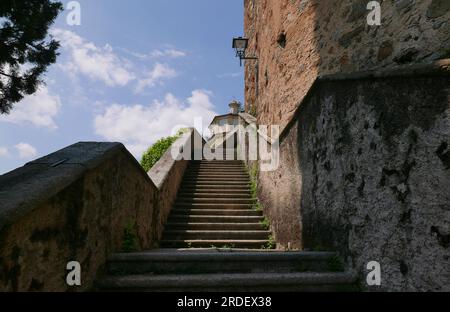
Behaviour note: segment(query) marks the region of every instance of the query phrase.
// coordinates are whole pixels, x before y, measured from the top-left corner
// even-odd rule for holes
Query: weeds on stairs
[[[138,250],[137,237],[137,233],[136,226],[134,221],[130,221],[125,227],[123,231],[122,242],[122,251],[127,253],[136,251]]]
[[[247,165],[247,171],[250,177],[250,188],[252,199],[258,200],[257,199],[257,186],[258,168],[257,164],[255,161],[249,168]]]
[[[261,246],[261,250],[262,249],[268,250],[275,249],[276,245],[276,243],[273,235],[270,235],[268,239],[268,240],[265,245]]]
[[[332,272],[344,272],[345,270],[345,268],[341,258],[336,255],[330,258],[327,263],[328,270]]]
[[[258,166],[256,162],[249,167],[247,165],[247,171],[250,177],[250,187],[251,197],[253,201],[253,205],[252,208],[256,211],[263,211],[263,207],[261,203],[259,201],[257,197],[257,184],[258,170]]]
[[[222,246],[222,249],[231,249],[235,248],[235,244],[226,244]]]
[[[263,217],[265,218],[261,221],[260,222],[260,223],[265,230],[270,230],[271,224],[270,225],[270,221],[267,217]]]

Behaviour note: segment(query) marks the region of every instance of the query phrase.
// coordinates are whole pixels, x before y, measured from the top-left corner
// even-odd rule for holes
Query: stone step
[[[239,177],[241,178],[235,177],[184,177],[183,181],[186,182],[207,182],[205,183],[214,182],[233,182],[250,183],[250,179],[247,177]]]
[[[212,185],[208,186],[200,185],[190,185],[180,189],[180,192],[199,193],[242,193],[247,193],[251,192],[249,186],[245,185],[242,186],[242,189],[240,186],[226,185]]]
[[[223,174],[227,173],[230,174],[247,174],[247,172],[246,171],[242,169],[228,168],[204,168],[192,169],[192,168],[186,170],[186,173],[205,173],[209,174],[211,173],[220,174],[224,173]]]
[[[227,172],[209,171],[211,172],[205,171],[199,171],[195,172],[187,172],[185,173],[185,177],[225,177],[238,177],[240,178],[244,177],[249,178],[249,175],[245,173],[241,172]]]
[[[203,192],[205,193],[193,192],[184,192],[179,194],[179,198],[212,198],[210,199],[219,198],[251,198],[251,193],[249,192],[243,192],[239,193],[235,192],[225,193]]]
[[[173,216],[183,215],[196,216],[200,215],[207,216],[262,216],[262,212],[248,209],[207,209],[201,208],[203,209],[173,209]]]
[[[245,165],[242,161],[230,160],[217,160],[213,161],[209,161],[195,162],[195,161],[190,163],[190,167],[195,166],[213,165],[214,166],[220,165],[225,166],[238,166],[245,167]]]
[[[228,170],[220,171],[215,170],[205,171],[206,170],[199,171],[201,170],[191,171],[189,170],[185,172],[185,176],[193,176],[204,175],[209,177],[210,176],[216,176],[220,177],[225,176],[234,176],[245,177],[249,177],[249,176],[246,172],[242,171],[232,171]]]
[[[183,181],[181,185],[181,191],[185,188],[194,187],[224,187],[233,187],[238,189],[242,188],[245,189],[249,189],[250,185],[250,183],[235,181],[224,181],[220,182],[209,181],[211,182],[203,181]]]
[[[175,205],[175,209],[201,209],[206,210],[210,209],[231,210],[246,210],[253,211],[253,206],[252,204],[240,203],[197,203],[189,202],[191,203],[183,202],[177,202]]]
[[[224,179],[228,180],[239,179],[250,179],[248,175],[234,175],[228,174],[230,175],[222,174],[224,175],[215,173],[207,174],[202,173],[202,174],[189,175],[185,175],[184,178],[185,179],[201,178],[206,179]]]
[[[214,162],[208,162],[194,163],[190,163],[189,167],[209,166],[220,166],[235,167],[239,167],[246,168],[245,164],[242,162],[224,161],[216,161]]]
[[[161,240],[161,248],[236,248],[259,249],[263,248],[270,242],[267,240],[241,240],[233,239],[235,240],[224,239],[212,240],[214,239],[206,240],[197,240],[182,239],[178,240]]]
[[[182,214],[178,215],[174,214],[171,214],[168,223],[215,223],[219,224],[228,223],[258,223],[264,220],[264,216],[240,216],[218,215],[194,215]]]
[[[246,172],[247,169],[243,166],[227,165],[200,165],[198,166],[192,166],[188,167],[188,170],[204,170],[202,169],[209,170],[234,170],[239,171]]]
[[[250,231],[246,230],[166,230],[163,236],[163,240],[181,240],[185,239],[198,240],[230,240],[234,239],[241,240],[266,240],[270,235],[270,231],[262,230],[254,230]]]
[[[204,170],[202,169],[209,170],[216,170],[219,168],[223,168],[227,170],[233,170],[245,172],[248,172],[248,168],[244,167],[246,166],[236,165],[192,165],[194,166],[189,166],[188,165],[187,170]]]
[[[194,185],[190,186],[185,185],[182,189],[181,187],[180,192],[187,191],[193,191],[210,192],[250,192],[250,188],[249,185],[245,185],[241,188],[240,186],[228,185],[197,185],[193,184]]]
[[[303,272],[301,273],[250,273],[216,274],[156,275],[151,274],[116,276],[109,276],[99,281],[97,286],[100,290],[111,291],[120,291],[124,290],[131,291],[171,291],[176,292],[209,291],[257,292],[262,291],[306,291],[310,292],[321,291],[351,291],[355,290],[353,285],[356,281],[356,275],[347,273]]]
[[[209,181],[212,180],[216,180],[228,182],[233,183],[242,183],[242,180],[244,183],[248,183],[250,182],[250,178],[246,177],[240,178],[227,179],[227,177],[219,177],[215,178],[203,177],[187,177],[183,179],[183,182],[192,181],[200,181],[205,180]]]
[[[225,179],[229,180],[238,179],[245,179],[249,180],[249,176],[245,174],[217,174],[213,173],[207,174],[201,173],[203,174],[186,174],[183,179]]]
[[[257,220],[252,223],[204,223],[182,222],[168,222],[165,227],[165,231],[178,230],[265,230],[264,226]]]
[[[245,168],[245,163],[241,160],[222,160],[216,159],[218,160],[210,161],[192,161],[190,162],[190,166],[201,165],[208,165],[210,164],[215,165],[219,164],[226,165],[235,165],[244,166]]]
[[[118,254],[114,254],[108,259],[107,266],[108,273],[117,275],[150,273],[159,274],[191,274],[214,273],[249,273],[276,272],[280,273],[295,272],[322,272],[328,270],[330,266],[330,261],[336,256],[335,253],[325,252],[288,252],[261,250],[249,251],[217,250],[208,249],[195,251],[192,248],[185,251],[175,251],[168,249],[147,252]]]
[[[191,179],[184,179],[182,183],[182,186],[189,185],[189,184],[196,185],[225,185],[250,186],[250,180],[248,179],[237,179],[215,178],[217,179],[202,178],[198,179],[195,178]]]
[[[226,160],[225,161],[221,161],[203,162],[191,162],[189,166],[189,167],[202,166],[235,166],[244,167],[245,169],[245,165],[242,161],[238,161]]]
[[[186,173],[200,173],[204,172],[207,173],[230,174],[236,173],[239,174],[247,174],[249,173],[245,170],[247,169],[236,168],[236,169],[231,168],[227,168],[220,170],[216,168],[202,168],[198,167],[200,168],[188,168],[186,171]]]
[[[252,197],[247,196],[246,198],[210,198],[188,197],[179,197],[177,200],[176,205],[191,204],[193,203],[198,204],[208,204],[216,206],[218,204],[251,204],[255,203],[255,199],[250,198]]]

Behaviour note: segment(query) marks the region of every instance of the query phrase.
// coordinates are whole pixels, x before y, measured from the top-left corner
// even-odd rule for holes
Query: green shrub
[[[147,150],[143,155],[140,163],[144,170],[147,172],[156,164],[175,141],[179,138],[182,133],[179,132],[179,134],[175,136],[168,137],[160,139]]]

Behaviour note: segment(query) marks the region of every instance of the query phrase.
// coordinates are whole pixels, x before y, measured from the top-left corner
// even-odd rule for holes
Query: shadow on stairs
[[[242,161],[193,161],[186,172],[175,204],[164,232],[160,250],[144,252],[112,255],[107,264],[107,275],[98,281],[97,288],[101,291],[235,291],[348,291],[355,290],[355,275],[345,272],[334,272],[333,264],[336,260],[336,254],[328,252],[285,252],[268,249],[271,233],[262,225],[263,213],[253,209],[255,200],[251,197],[250,186],[250,179]]]

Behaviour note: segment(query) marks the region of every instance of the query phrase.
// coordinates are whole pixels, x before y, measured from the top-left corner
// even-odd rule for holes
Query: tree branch
[[[0,75],[1,75],[11,78],[19,78],[19,79],[21,78],[17,77],[7,74],[2,71],[0,71]]]

